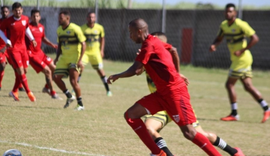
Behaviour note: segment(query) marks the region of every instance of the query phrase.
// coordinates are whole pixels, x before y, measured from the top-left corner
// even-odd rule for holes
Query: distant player
[[[166,145],[166,142],[159,133],[168,123],[172,121],[167,112],[165,111],[160,111],[153,115],[146,115],[145,118],[145,124],[147,129],[149,133],[160,149],[162,149],[167,155],[168,156],[173,156],[173,155]],[[213,133],[205,132],[200,125],[198,120],[192,124],[195,129],[209,139],[210,142],[215,146],[217,146],[232,156],[244,156],[240,148],[233,148],[229,145],[222,139],[215,134]],[[180,63],[178,54],[175,48],[173,46],[171,50],[167,52],[170,52],[173,59],[175,63],[175,67],[179,73],[179,65]],[[148,74],[146,74],[148,87],[151,93],[153,93],[157,90],[154,83]],[[151,34],[157,37],[158,37],[161,41],[166,43],[167,42],[167,38],[165,34],[161,32],[155,32]],[[187,79],[187,78],[182,75],[181,76],[185,81],[188,86],[189,83]]]
[[[85,41],[86,39],[80,27],[73,23],[70,23],[70,19],[71,15],[68,11],[61,11],[59,14],[59,26],[57,30],[58,40],[58,50],[57,55],[55,59],[56,68],[54,72],[54,80],[58,87],[63,91],[67,98],[66,104],[64,106],[66,109],[69,105],[75,98],[69,91],[66,87],[65,83],[62,79],[69,76],[69,79],[74,91],[75,91],[78,105],[75,109],[78,110],[83,110],[84,108],[81,95],[81,90],[79,85],[77,81],[78,79],[80,69],[82,66],[82,57],[84,53],[85,49]]]
[[[120,78],[130,77],[141,73],[145,69],[156,85],[157,91],[144,97],[139,100],[124,113],[125,120],[140,138],[142,142],[146,145],[151,152],[151,156],[166,156],[167,154],[157,146],[149,134],[144,123],[141,118],[143,116],[147,114],[154,114],[159,111],[166,110],[175,123],[178,125],[186,139],[190,140],[199,147],[206,153],[211,156],[222,156],[213,146],[205,136],[195,130],[195,129],[192,125],[196,120],[190,101],[189,94],[185,83],[175,68],[175,66],[172,60],[171,54],[167,52],[167,49],[171,49],[171,45],[162,42],[157,38],[149,34],[148,29],[148,25],[142,18],[132,20],[129,24],[129,29],[130,37],[135,43],[142,44],[141,51],[131,66],[125,71],[108,77],[108,83],[113,82]]]
[[[81,28],[86,38],[87,38],[86,43],[86,50],[82,59],[83,65],[79,78],[79,80],[81,76],[84,68],[84,65],[86,65],[90,62],[93,68],[96,70],[100,77],[105,87],[107,94],[107,96],[112,96],[112,92],[111,92],[107,83],[107,79],[105,75],[105,73],[103,69],[103,63],[102,59],[104,56],[105,36],[105,32],[103,26],[97,23],[95,23],[96,21],[96,16],[94,12],[89,12],[87,15],[87,23],[81,26]]]
[[[33,102],[36,101],[34,94],[30,91],[25,73],[26,69],[28,66],[28,55],[26,51],[25,39],[25,35],[30,39],[34,46],[36,46],[36,42],[28,26],[29,24],[29,20],[27,16],[22,15],[23,11],[23,9],[21,3],[17,2],[16,2],[12,4],[12,8],[13,16],[10,17],[3,22],[0,27],[1,30],[0,33],[1,38],[4,40],[8,47],[8,48],[7,52],[8,56],[12,62],[12,67],[16,70],[15,74],[16,80],[13,89],[10,93],[14,99],[15,101],[19,101],[18,93],[18,89],[21,82],[22,83],[30,100]],[[7,32],[7,38],[4,33],[4,32]]]
[[[226,121],[235,121],[239,120],[239,116],[237,112],[237,103],[236,94],[234,86],[239,78],[242,83],[245,90],[250,93],[255,100],[259,103],[264,111],[264,116],[261,122],[264,123],[269,118],[270,114],[270,110],[266,101],[262,97],[261,93],[253,86],[252,81],[252,61],[253,63],[252,55],[249,49],[259,41],[259,39],[255,32],[248,23],[236,17],[237,13],[234,4],[230,3],[225,6],[225,16],[226,20],[221,23],[220,28],[218,34],[213,43],[210,47],[210,52],[216,51],[216,47],[220,44],[224,37],[226,38],[228,48],[230,52],[231,58],[231,64],[227,81],[226,82],[226,87],[229,97],[231,105],[231,113],[227,116],[220,119]],[[246,37],[249,37],[250,39],[249,43],[247,43]]]
[[[38,22],[41,20],[40,11],[35,9],[32,10],[31,11],[31,22],[29,25],[29,27],[37,43],[37,45],[35,48],[33,45],[30,41],[29,39],[26,39],[27,46],[27,50],[29,57],[29,62],[30,64],[37,73],[42,72],[45,74],[46,85],[43,89],[43,92],[49,93],[52,98],[54,99],[58,99],[59,97],[56,93],[53,88],[52,74],[55,70],[55,66],[53,60],[49,57],[45,55],[41,48],[42,41],[48,45],[56,49],[59,47],[48,40],[45,35],[45,29],[43,25]]]

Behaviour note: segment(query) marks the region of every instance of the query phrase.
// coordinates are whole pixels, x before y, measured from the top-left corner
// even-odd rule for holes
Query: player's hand
[[[141,49],[138,49],[138,52],[135,54],[139,55],[141,51]]]
[[[209,49],[210,52],[212,52],[216,51],[216,45],[214,44],[212,44]]]
[[[55,66],[58,61],[57,57],[54,61],[54,64]]]
[[[58,45],[56,44],[52,44],[52,46],[54,49],[58,49]]]
[[[104,56],[104,51],[100,51],[102,59]]]
[[[37,46],[37,42],[34,40],[32,40],[33,46],[36,47]]]
[[[112,75],[108,77],[107,82],[108,84],[112,84],[112,82],[115,82],[118,78],[119,80],[119,76],[116,74],[117,75]]]
[[[7,49],[8,48],[12,48],[12,45],[10,40],[8,40],[6,44]]]
[[[181,78],[184,79],[186,85],[188,86],[189,85],[189,81],[188,81],[187,77],[186,77],[182,74],[180,74]]]
[[[239,57],[240,56],[241,56],[243,52],[244,54],[245,49],[241,49],[241,50],[236,51],[235,50],[234,55]]]
[[[82,61],[78,61],[77,66],[80,70],[83,66]]]

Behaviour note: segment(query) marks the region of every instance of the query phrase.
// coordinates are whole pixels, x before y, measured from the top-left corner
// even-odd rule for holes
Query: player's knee
[[[189,131],[184,131],[183,134],[185,138],[189,140],[193,140],[196,134],[196,131],[194,130],[187,130]]]

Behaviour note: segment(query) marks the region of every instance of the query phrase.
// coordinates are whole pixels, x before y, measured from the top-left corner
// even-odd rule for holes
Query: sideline
[[[26,143],[12,142],[0,140],[0,143],[5,143],[10,144],[23,146],[27,147],[31,147],[43,150],[48,150],[58,152],[70,154],[82,155],[93,156],[104,156],[106,155],[94,154],[83,152],[68,151],[66,150],[53,148],[47,147],[43,147],[35,145],[28,144]],[[7,148],[6,150],[8,150]]]

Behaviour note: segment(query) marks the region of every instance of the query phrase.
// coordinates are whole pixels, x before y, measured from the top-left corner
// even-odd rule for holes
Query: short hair
[[[4,10],[6,7],[9,11],[9,7],[4,5],[4,6],[1,7],[1,10]]]
[[[236,8],[235,4],[231,3],[228,3],[225,7],[225,9],[227,9],[231,7],[233,7],[235,10]]]
[[[87,17],[91,14],[97,14],[95,12],[91,11],[87,13]]]
[[[15,2],[14,4],[13,2],[12,9],[13,10],[21,7],[22,9],[22,7],[21,3],[17,2]]]
[[[60,12],[59,15],[64,14],[65,16],[69,16],[70,18],[71,15],[69,11],[65,10],[64,10]]]
[[[37,9],[32,9],[31,12],[31,16],[36,13],[39,13],[40,15],[40,11]]]
[[[167,43],[167,36],[165,35],[166,34],[160,31],[156,31],[156,32],[151,33],[151,35],[157,36],[160,40],[166,43]]]

